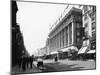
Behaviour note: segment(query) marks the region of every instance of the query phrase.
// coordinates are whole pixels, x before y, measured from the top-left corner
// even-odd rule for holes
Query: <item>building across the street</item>
[[[94,6],[84,6],[83,9],[84,9],[83,12],[84,10],[83,15],[83,20],[84,18],[83,23],[85,24],[83,24],[85,28],[86,35],[90,40],[90,46],[91,44],[90,49],[96,49],[96,7]]]
[[[85,30],[85,37],[84,38],[82,47],[78,53],[79,54],[85,53],[89,53],[93,52],[94,54],[96,51],[95,52],[96,48],[96,6],[93,6],[85,5],[82,7],[83,9],[82,13],[83,11],[83,27],[85,28],[84,32]],[[92,50],[93,51],[91,51],[91,50]],[[90,52],[88,52],[88,51],[89,51]]]
[[[82,38],[83,34],[82,15],[82,10],[74,7],[71,8],[73,9],[70,9],[68,13],[63,17],[61,21],[59,21],[59,22],[51,31],[48,36],[49,37],[48,41],[48,45],[49,53],[51,54],[55,54],[65,52],[69,53],[72,52],[78,51],[81,47],[83,42]],[[69,54],[64,54],[67,55],[71,55]]]

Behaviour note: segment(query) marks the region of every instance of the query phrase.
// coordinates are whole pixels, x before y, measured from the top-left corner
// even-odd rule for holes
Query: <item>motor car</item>
[[[37,60],[37,67],[39,68],[43,67],[43,59],[39,58]]]

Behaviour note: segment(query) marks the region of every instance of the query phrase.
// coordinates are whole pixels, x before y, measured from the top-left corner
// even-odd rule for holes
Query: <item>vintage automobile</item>
[[[39,68],[43,67],[43,59],[39,58],[37,60],[37,67]]]

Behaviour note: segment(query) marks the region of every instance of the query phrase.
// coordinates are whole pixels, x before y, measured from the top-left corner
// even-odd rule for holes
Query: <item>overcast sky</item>
[[[36,52],[37,49],[45,46],[47,37],[49,32],[50,32],[50,25],[52,25],[58,18],[62,13],[66,7],[68,5],[52,4],[38,3],[22,2],[17,2],[18,9],[17,16],[17,24],[18,22],[21,28],[21,32],[23,33],[25,46],[29,53],[32,54],[35,52]]]

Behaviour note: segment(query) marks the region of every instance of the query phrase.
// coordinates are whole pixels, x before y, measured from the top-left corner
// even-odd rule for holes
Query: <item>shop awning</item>
[[[79,50],[78,54],[82,54],[85,53],[88,47],[89,46],[84,46],[86,47],[83,47]]]
[[[69,52],[69,48],[65,48],[60,50],[63,52]]]
[[[95,53],[96,53],[96,50],[91,50],[87,52],[88,54]]]
[[[71,50],[78,51],[78,48],[74,46],[72,46],[67,48],[61,49],[63,52],[69,52]]]
[[[72,50],[78,51],[78,48],[74,46],[70,47],[71,51]]]
[[[49,53],[51,54],[57,54],[59,52],[55,51],[53,52]]]

